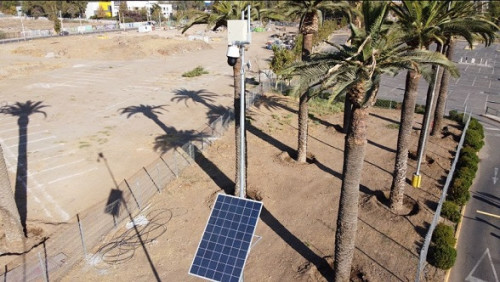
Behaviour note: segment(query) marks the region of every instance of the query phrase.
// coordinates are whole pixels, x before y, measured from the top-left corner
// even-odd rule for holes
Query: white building
[[[119,8],[121,2],[126,2],[128,10],[135,10],[137,11],[143,8],[150,9],[154,4],[158,4],[161,7],[163,16],[169,19],[173,11],[172,4],[159,4],[158,1],[89,1],[87,5],[85,13],[87,19],[95,15],[99,8],[99,5],[103,3],[100,2],[111,2],[111,15],[115,18],[118,14]]]

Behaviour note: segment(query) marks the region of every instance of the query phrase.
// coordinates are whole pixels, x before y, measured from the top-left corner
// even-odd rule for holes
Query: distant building
[[[172,8],[172,4],[159,4],[158,1],[88,1],[87,8],[85,13],[87,19],[93,16],[97,15],[100,9],[104,10],[107,17],[117,17],[118,13],[121,2],[125,2],[128,10],[135,10],[137,11],[143,8],[150,9],[154,4],[158,4],[162,8],[162,13],[165,18],[169,18],[173,12]]]

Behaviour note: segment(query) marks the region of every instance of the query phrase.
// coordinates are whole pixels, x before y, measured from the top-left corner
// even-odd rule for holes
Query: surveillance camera
[[[236,63],[240,55],[238,47],[235,45],[229,45],[228,48],[226,56],[227,56],[227,61],[230,66],[234,66]]]

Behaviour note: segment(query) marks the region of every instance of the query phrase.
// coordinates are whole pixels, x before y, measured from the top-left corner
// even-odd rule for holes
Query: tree
[[[5,14],[16,15],[17,15],[16,6],[18,5],[18,1],[0,1],[0,11]]]
[[[316,34],[322,22],[324,12],[329,11],[349,11],[349,5],[345,2],[340,2],[316,0],[312,1],[306,0],[295,0],[285,2],[276,9],[272,15],[277,19],[276,14],[282,14],[282,19],[294,20],[299,18],[299,31],[302,35],[302,52],[301,59],[305,61],[309,60],[312,53],[313,41],[314,34]],[[298,133],[298,144],[296,161],[300,163],[306,162],[307,152],[308,128],[308,102],[310,99],[310,92],[306,91],[299,96]],[[268,10],[262,11],[267,12]]]
[[[290,71],[299,77],[299,84],[293,89],[300,92],[311,91],[316,92],[332,88],[333,96],[345,93],[352,105],[352,115],[346,136],[344,148],[344,156],[343,175],[336,230],[334,267],[335,273],[335,281],[349,281],[351,267],[355,244],[357,224],[359,188],[367,140],[367,121],[370,109],[375,103],[382,75],[387,74],[395,75],[399,69],[415,70],[422,64],[437,64],[452,67],[451,63],[441,54],[424,50],[416,50],[405,44],[403,34],[391,25],[386,25],[385,20],[388,14],[388,2],[379,2],[365,1],[361,4],[363,28],[357,28],[354,23],[350,23],[351,37],[351,45],[338,45],[331,43],[339,51],[323,54],[314,54],[309,60],[292,67]]]
[[[488,20],[483,16],[477,14],[474,3],[470,2],[450,2],[450,11],[454,11],[454,16],[463,22],[462,31],[458,33],[452,30],[444,32],[444,37],[446,41],[445,49],[448,57],[451,60],[453,56],[456,40],[453,36],[459,36],[465,38],[469,44],[470,48],[473,48],[474,35],[480,37],[484,42],[485,46],[489,46],[495,39],[500,28],[492,22]],[[442,122],[444,117],[449,81],[449,74],[445,70],[442,77],[434,115],[434,125],[430,135],[434,136],[440,133],[442,129]]]
[[[467,25],[475,25],[470,21],[458,16],[461,12],[456,7],[452,7],[448,12],[449,1],[415,1],[403,0],[401,3],[392,5],[392,10],[396,16],[398,29],[405,35],[405,40],[410,47],[416,50],[428,49],[432,42],[437,42],[444,44],[443,39],[445,34],[458,34],[466,38],[470,38],[470,33],[467,29]],[[404,191],[406,184],[407,163],[409,147],[409,141],[413,123],[414,110],[416,102],[418,83],[421,77],[421,72],[416,69],[414,70],[409,70],[406,79],[404,97],[401,113],[401,122],[399,130],[396,156],[390,198],[390,206],[393,211],[399,211],[402,207],[403,203]],[[456,68],[453,68],[450,74],[457,75]]]
[[[182,30],[183,33],[193,26],[199,24],[207,24],[207,28],[212,28],[212,30],[227,26],[227,20],[237,20],[241,19],[241,15],[250,3],[246,1],[220,1],[213,4],[211,13],[208,13],[197,11],[190,21],[186,24]],[[233,67],[234,89],[234,97],[235,129],[236,158],[235,184],[236,182],[235,193],[238,195],[241,188],[240,185],[240,158],[241,148],[239,140],[241,136],[240,129],[241,122],[239,115],[241,94],[240,96],[242,82],[240,78],[242,63],[239,57]],[[255,17],[259,17],[255,13],[251,13]],[[246,174],[243,180],[246,184]],[[246,136],[243,137],[246,143]]]

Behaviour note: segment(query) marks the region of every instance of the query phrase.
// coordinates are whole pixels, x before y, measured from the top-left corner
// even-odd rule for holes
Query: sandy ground
[[[310,151],[316,158],[311,164],[299,165],[289,159],[296,145],[296,102],[271,94],[250,110],[251,124],[248,130],[248,176],[249,194],[263,202],[264,208],[255,233],[262,238],[252,249],[245,267],[245,281],[331,281],[334,240],[342,166],[344,135],[334,130],[342,118],[340,114],[324,116],[311,120]],[[138,243],[132,248],[131,231],[121,227],[102,246],[115,246],[114,248],[94,249],[92,257],[78,266],[63,280],[112,281],[121,279],[147,281],[154,279],[153,268],[163,281],[196,281],[200,279],[187,274],[216,195],[233,184],[234,166],[230,159],[234,158],[234,129],[230,128],[226,135],[206,151],[197,163],[185,171],[179,179],[167,187],[164,193],[156,197],[143,215],[150,218],[157,214],[164,214],[154,219],[150,226],[161,226],[161,231],[151,232],[145,226],[141,231],[147,238],[146,247],[152,263],[146,259],[144,250]],[[357,239],[352,276],[353,281],[412,281],[415,276],[419,251],[439,195],[443,178],[449,168],[453,150],[456,143],[452,136],[430,139],[428,157],[433,160],[423,166],[423,184],[421,189],[414,189],[408,185],[404,216],[394,215],[384,203],[390,187],[397,133],[394,123],[400,118],[397,110],[374,109],[369,122],[369,140],[363,172]],[[426,270],[426,281],[442,281],[444,273],[428,266]],[[409,178],[415,169],[415,160],[409,163]],[[418,130],[414,130],[412,147],[416,147]],[[450,125],[453,134],[460,134],[457,129]]]
[[[206,126],[205,107],[196,103],[184,103],[171,99],[180,91],[201,91],[211,95],[217,105],[229,107],[232,103],[232,70],[226,63],[224,34],[210,33],[211,41],[190,41],[177,31],[158,31],[151,34],[140,34],[134,32],[68,37],[59,37],[2,45],[0,55],[0,100],[3,105],[24,104],[28,101],[41,102],[43,113],[34,113],[29,116],[27,143],[28,153],[28,217],[30,221],[57,222],[66,221],[77,213],[104,199],[113,184],[104,166],[98,162],[98,153],[104,153],[119,180],[131,176],[143,165],[147,165],[160,155],[153,147],[154,138],[162,134],[162,129],[139,113],[129,116],[121,113],[125,108],[143,105],[161,106],[159,117],[162,123],[176,130],[201,130]],[[15,183],[19,139],[17,122],[18,116],[1,115],[0,137],[11,176],[11,182]],[[256,46],[247,52],[254,68],[265,67],[269,51],[261,47],[267,38],[266,34],[255,36]],[[181,74],[198,66],[204,67],[210,74],[195,78],[184,78]],[[189,111],[190,119],[178,113]],[[194,29],[191,34],[198,33],[202,28]]]
[[[145,116],[135,115],[128,119],[119,109],[143,104],[164,105],[166,109],[159,117],[163,123],[178,130],[201,129],[206,121],[206,105],[171,102],[177,89],[186,89],[196,91],[203,90],[215,94],[209,104],[227,106],[232,105],[232,70],[225,63],[225,34],[208,33],[214,39],[209,42],[187,40],[176,31],[157,31],[152,34],[124,33],[43,39],[0,46],[0,98],[5,106],[30,100],[43,102],[47,116],[36,114],[30,116],[28,143],[28,225],[40,227],[48,235],[56,222],[63,222],[96,203],[105,199],[113,184],[104,165],[98,162],[98,153],[105,154],[118,180],[127,177],[160,155],[153,148],[154,138],[163,132]],[[344,135],[334,129],[341,123],[341,114],[322,116],[311,120],[310,151],[316,158],[311,164],[297,165],[289,157],[296,146],[296,102],[270,94],[251,109],[251,124],[248,135],[249,165],[248,178],[250,194],[262,200],[265,206],[255,234],[263,237],[252,250],[245,268],[245,279],[249,281],[322,281],[330,278],[341,175]],[[430,139],[429,154],[433,161],[423,166],[423,187],[419,189],[407,188],[407,216],[392,215],[385,205],[384,198],[390,187],[397,135],[394,124],[400,119],[397,111],[376,109],[370,119],[369,139],[362,182],[357,246],[354,261],[353,279],[361,281],[406,281],[414,279],[420,246],[433,213],[456,142],[452,137]],[[106,260],[106,254],[98,253],[89,261],[83,262],[67,275],[64,281],[114,281],[120,279],[146,281],[154,279],[153,268],[164,281],[198,281],[187,273],[216,194],[234,183],[234,157],[234,139],[231,128],[226,135],[203,154],[204,158],[187,170],[160,195],[154,198],[145,215],[160,214],[155,224],[162,228],[147,239],[146,247],[152,260],[149,264],[142,246],[131,244],[125,259]],[[17,163],[17,117],[1,116],[0,139],[13,182]],[[254,34],[254,42],[248,53],[254,70],[265,69],[270,52],[262,47],[270,33]],[[199,65],[205,67],[210,74],[194,79],[182,78],[181,74]],[[444,273],[428,267],[428,281],[442,280]],[[110,241],[122,240],[128,234],[123,227],[108,237]],[[410,161],[409,178],[415,167],[415,161]],[[415,148],[418,130],[413,133]],[[449,127],[456,136],[459,130]],[[197,34],[202,28],[193,30],[191,34]],[[108,248],[110,253],[122,251]]]

